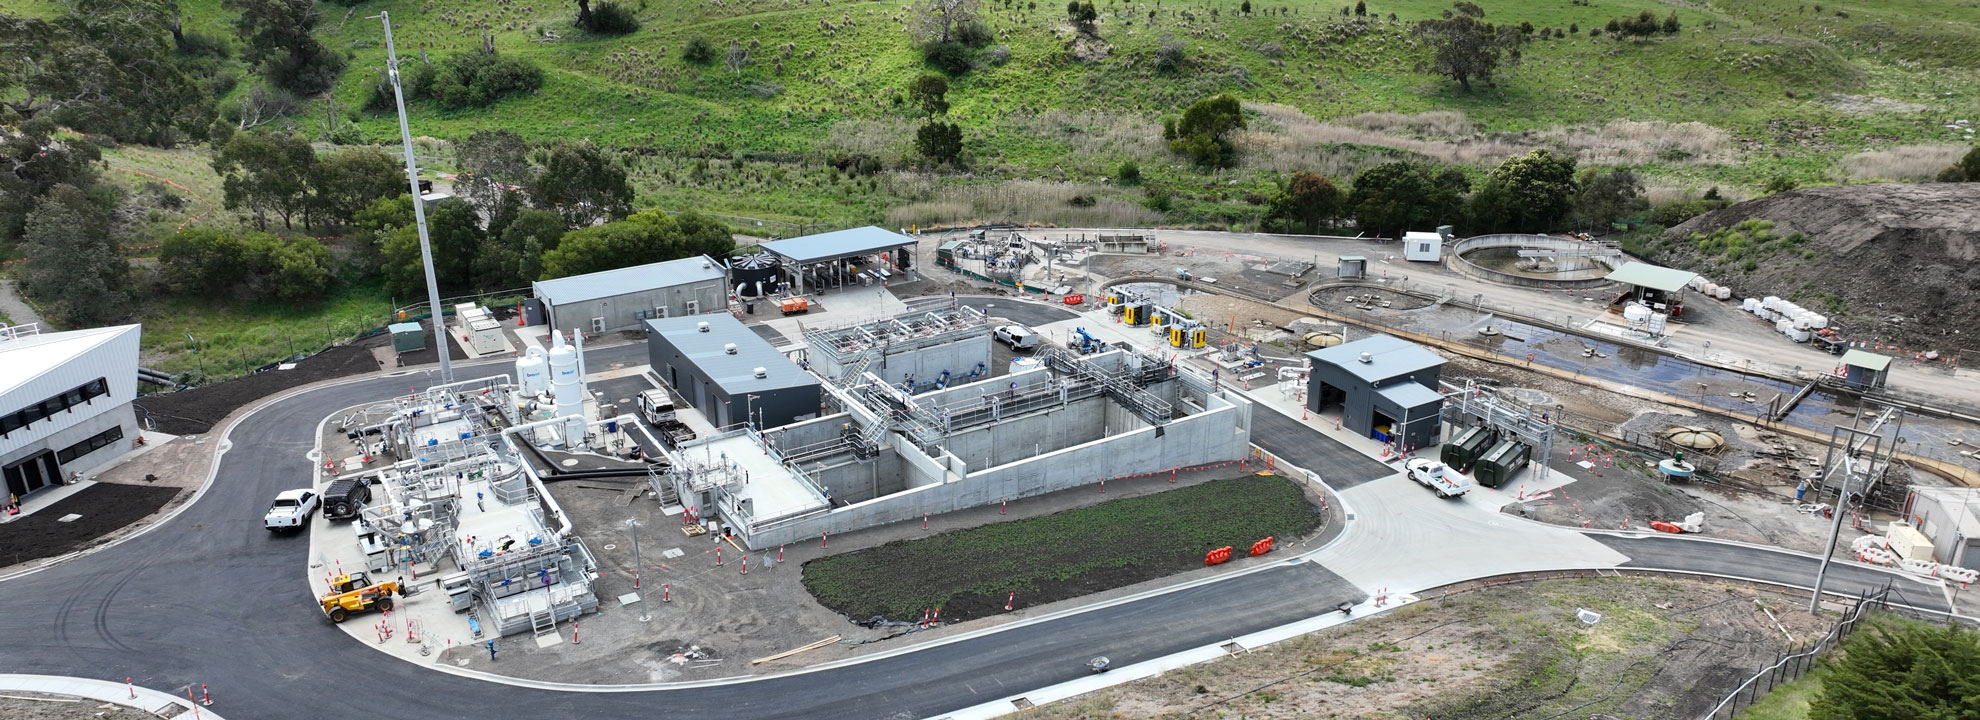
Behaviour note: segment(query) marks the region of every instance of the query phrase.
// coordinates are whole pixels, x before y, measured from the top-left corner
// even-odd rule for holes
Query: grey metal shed
[[[726,268],[705,255],[679,259],[532,283],[534,292],[544,309],[545,318],[556,331],[577,331],[596,334],[638,328],[642,320],[717,312],[727,309]]]
[[[1442,394],[1436,390],[1444,359],[1422,347],[1391,336],[1378,335],[1307,353],[1312,369],[1308,379],[1307,408],[1315,414],[1339,405],[1342,427],[1365,436],[1395,439],[1400,446],[1421,448],[1436,444],[1441,418]]]
[[[773,428],[816,417],[822,408],[819,379],[794,363],[740,321],[727,314],[706,315],[647,320],[649,358],[653,372],[719,429],[753,420],[759,429]]]

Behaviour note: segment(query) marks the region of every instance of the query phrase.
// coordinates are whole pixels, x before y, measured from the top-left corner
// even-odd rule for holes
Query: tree
[[[213,159],[212,166],[223,178],[224,206],[231,210],[246,207],[254,213],[257,229],[266,230],[268,212],[280,213],[285,228],[291,227],[294,214],[305,210],[310,200],[309,190],[316,157],[308,141],[300,136],[256,131],[235,134]]]
[[[1115,174],[1116,182],[1122,186],[1132,186],[1139,185],[1143,180],[1142,171],[1134,160],[1124,160],[1117,168]]]
[[[732,39],[729,46],[724,55],[724,66],[733,74],[739,74],[747,65],[750,59],[750,50],[737,40]]]
[[[958,163],[962,147],[962,134],[959,125],[937,121],[931,121],[917,130],[916,137],[916,149],[926,158],[937,165]]]
[[[1626,168],[1617,168],[1603,174],[1591,168],[1583,172],[1579,183],[1581,190],[1575,201],[1575,215],[1588,227],[1607,227],[1612,223],[1649,208],[1643,196],[1643,184],[1636,174]]]
[[[58,126],[46,116],[28,120],[11,132],[0,126],[0,243],[9,243],[20,237],[25,227],[27,217],[42,198],[56,187],[66,185],[85,189],[93,187],[97,179],[96,167],[101,155],[95,145],[73,139],[59,139],[54,136]]]
[[[1936,178],[1940,182],[1980,182],[1980,146],[1976,146],[1964,155],[1961,160],[1943,169]]]
[[[1338,215],[1344,200],[1343,193],[1328,178],[1302,171],[1295,173],[1287,187],[1274,198],[1270,217],[1302,225],[1310,232],[1317,231],[1322,221],[1330,221]]]
[[[1407,230],[1429,230],[1444,224],[1458,224],[1463,195],[1470,190],[1469,178],[1454,168],[1438,169],[1428,164],[1414,161],[1395,161],[1367,168],[1356,176],[1342,210],[1353,216],[1361,229],[1377,237],[1398,237]]]
[[[693,213],[670,215],[660,211],[647,211],[620,221],[573,231],[565,235],[556,249],[543,255],[543,279],[551,279],[700,255],[720,256],[734,250],[733,239],[728,229],[713,221]]]
[[[633,196],[626,170],[615,152],[599,147],[588,139],[576,141],[558,141],[536,151],[536,162],[542,169],[535,174],[530,185],[530,195],[536,207],[557,212],[564,218],[567,226],[573,229],[592,225],[604,219],[622,217],[630,213]]]
[[[1675,11],[1673,11],[1662,23],[1661,29],[1664,34],[1670,35],[1674,35],[1680,32],[1681,28],[1681,23]]]
[[[42,303],[50,314],[76,325],[97,325],[122,315],[125,310],[125,283],[129,270],[120,247],[120,236],[112,231],[111,213],[104,203],[75,186],[61,185],[52,189],[27,217],[21,244],[25,254],[21,285],[26,294]]]
[[[1225,94],[1198,101],[1185,109],[1181,118],[1174,126],[1172,133],[1165,124],[1165,137],[1170,140],[1171,150],[1188,156],[1198,164],[1213,167],[1226,166],[1235,161],[1235,147],[1228,138],[1231,133],[1246,126],[1239,101],[1229,94]]]
[[[471,207],[456,198],[438,202],[428,214],[427,221],[429,243],[433,257],[436,280],[444,293],[472,290],[472,272],[478,252],[485,237],[479,217]],[[387,290],[395,295],[405,297],[424,295],[426,287],[423,264],[416,224],[398,226],[385,236],[383,251],[383,272]]]
[[[945,98],[950,86],[940,75],[924,74],[910,83],[907,89],[907,98],[910,103],[932,118],[946,113],[951,105]]]
[[[475,286],[487,290],[521,287],[543,275],[543,255],[557,249],[566,231],[562,218],[555,213],[533,209],[522,209],[506,222],[498,234],[492,227],[476,256],[474,268]]]
[[[310,180],[315,217],[341,225],[349,224],[358,214],[377,200],[410,193],[403,165],[376,147],[362,146],[345,150],[316,160]]]
[[[1955,623],[1940,628],[1917,621],[1879,620],[1844,640],[1842,659],[1827,663],[1828,671],[1807,711],[1810,720],[1974,720],[1980,716],[1973,699],[1980,696],[1980,635]]]
[[[1489,84],[1502,64],[1516,63],[1520,58],[1520,48],[1527,38],[1514,26],[1497,27],[1483,21],[1484,11],[1475,4],[1461,0],[1442,13],[1442,18],[1418,22],[1417,33],[1434,47],[1434,58],[1429,69],[1439,74],[1450,76],[1468,93],[1471,89],[1471,81],[1475,79]]]
[[[414,65],[409,80],[411,98],[437,100],[444,107],[451,109],[486,107],[508,96],[535,92],[543,82],[543,71],[532,62],[522,58],[501,56],[493,52],[474,50],[451,55],[438,63]]]
[[[1096,9],[1091,0],[1074,0],[1068,3],[1068,19],[1076,30],[1087,35],[1096,35],[1098,14]]]
[[[213,103],[195,79],[182,70],[169,36],[171,17],[162,0],[75,0],[64,4],[68,12],[49,21],[0,14],[0,103],[24,120],[46,114],[65,126],[122,140],[169,146],[182,138],[202,139],[213,118]]]
[[[585,28],[589,28],[593,20],[592,10],[590,6],[590,0],[577,0],[578,9],[578,13],[574,23],[577,27]]]
[[[240,14],[235,23],[236,34],[244,41],[243,59],[260,66],[263,73],[278,86],[302,95],[314,95],[328,90],[344,67],[344,57],[328,49],[314,38],[314,30],[321,17],[314,0],[223,0],[223,6]]]
[[[620,3],[609,1],[601,3],[594,11],[590,12],[588,20],[581,20],[580,26],[591,32],[606,35],[626,35],[638,30],[641,24],[632,9]]]
[[[525,187],[533,183],[536,170],[530,160],[530,145],[521,136],[508,129],[475,130],[468,138],[456,144],[454,148],[459,173],[455,181],[456,194],[474,205],[481,211],[492,216],[505,199],[526,191]]]
[[[958,42],[962,40],[960,29],[976,22],[979,6],[977,0],[923,0],[916,8],[919,15],[919,32],[924,42],[939,43]]]
[[[1366,10],[1365,1],[1361,0],[1358,0],[1354,9],[1355,16],[1366,16]]]
[[[1556,155],[1545,149],[1537,149],[1524,156],[1507,160],[1489,174],[1486,186],[1473,201],[1472,219],[1488,231],[1529,233],[1546,231],[1565,218],[1574,206],[1574,199],[1579,189],[1575,181],[1576,159],[1571,156]]]
[[[295,305],[320,301],[332,277],[329,250],[320,242],[310,237],[283,238],[258,231],[238,235],[210,228],[190,228],[165,238],[160,254],[160,270],[169,288],[175,293],[208,297],[239,297],[247,299],[274,299]]]

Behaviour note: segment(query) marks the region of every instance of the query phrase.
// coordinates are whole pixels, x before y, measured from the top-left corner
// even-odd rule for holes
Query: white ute
[[[1447,498],[1463,495],[1474,487],[1475,483],[1470,477],[1450,468],[1443,463],[1425,458],[1416,458],[1408,461],[1405,466],[1411,478],[1420,484],[1433,490],[1438,496]]]
[[[305,489],[295,489],[282,492],[276,498],[264,517],[264,526],[271,531],[293,530],[304,527],[312,514],[317,510],[320,499],[313,491]]]
[[[1039,336],[1028,328],[1020,325],[1006,325],[997,327],[993,332],[996,339],[1009,345],[1013,350],[1030,349],[1037,347],[1039,343]]]

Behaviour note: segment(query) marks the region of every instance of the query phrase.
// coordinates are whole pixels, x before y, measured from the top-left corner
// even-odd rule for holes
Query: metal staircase
[[[837,379],[837,383],[843,387],[849,385],[869,367],[874,357],[871,353],[865,353],[854,363],[846,368]]]

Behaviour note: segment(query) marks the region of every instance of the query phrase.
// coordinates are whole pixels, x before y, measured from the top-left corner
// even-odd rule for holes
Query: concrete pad
[[[662,552],[662,557],[668,559],[672,559],[680,557],[684,555],[685,551],[679,547],[675,547]]]
[[[539,649],[552,647],[563,643],[560,631],[535,637],[535,644]]]
[[[1350,582],[1373,592],[1385,587],[1392,593],[1411,592],[1486,575],[1567,568],[1614,567],[1630,561],[1628,557],[1576,531],[1517,519],[1497,513],[1498,498],[1478,492],[1447,501],[1398,474],[1340,492],[1343,501],[1357,517],[1386,519],[1378,522],[1354,522],[1337,542],[1314,554],[1314,558]]]
[[[641,602],[641,595],[637,592],[633,593],[629,593],[618,596],[617,600],[622,607],[636,603]]]
[[[81,519],[83,516],[79,514],[71,513],[63,516],[57,519],[57,522],[69,523]]]

